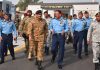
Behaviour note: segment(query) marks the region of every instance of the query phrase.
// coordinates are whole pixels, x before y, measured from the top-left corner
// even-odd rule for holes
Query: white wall
[[[91,14],[89,15],[94,18],[95,14],[99,11],[99,5],[94,5],[96,4],[92,5],[73,5],[74,10],[74,14],[78,14],[79,11],[84,11],[82,12],[87,11]]]
[[[37,10],[42,10],[41,5],[28,5],[28,9],[27,7],[28,10],[32,10],[32,12],[34,15]]]

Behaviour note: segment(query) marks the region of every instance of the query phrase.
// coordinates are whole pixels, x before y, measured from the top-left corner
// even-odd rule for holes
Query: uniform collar
[[[11,20],[5,20],[5,19],[2,21],[7,22],[11,22]]]
[[[78,18],[78,20],[82,20],[83,22],[84,18],[80,18],[82,19]]]
[[[84,19],[93,19],[90,17],[86,18],[85,16]]]
[[[61,21],[63,18],[64,17],[60,17],[60,19],[54,18],[57,20]]]

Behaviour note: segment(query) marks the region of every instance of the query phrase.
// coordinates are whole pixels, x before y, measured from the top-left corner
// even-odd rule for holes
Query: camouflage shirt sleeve
[[[93,23],[91,23],[90,28],[89,26],[87,37],[87,41],[88,41],[92,40],[92,36],[93,28]]]
[[[31,36],[32,35],[33,25],[33,21],[32,19],[28,25],[28,35]]]
[[[26,18],[24,18],[20,23],[19,27],[19,31],[23,32],[21,31],[23,31],[23,26],[24,28]]]

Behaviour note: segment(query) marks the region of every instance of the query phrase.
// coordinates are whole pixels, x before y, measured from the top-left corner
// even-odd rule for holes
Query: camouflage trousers
[[[31,40],[29,43],[30,45],[29,49],[29,53],[34,53],[34,56],[37,60],[42,61],[43,61],[44,53],[44,42],[40,41],[35,41]]]
[[[93,63],[99,63],[100,62],[98,58],[100,58],[100,45],[98,43],[94,42],[92,44],[93,56]]]

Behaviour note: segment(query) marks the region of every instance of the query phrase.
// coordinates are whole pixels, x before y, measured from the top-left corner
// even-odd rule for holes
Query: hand
[[[89,45],[91,45],[92,44],[92,40],[88,40],[87,43]]]
[[[19,36],[22,37],[22,34],[24,33],[20,32],[19,31]]]
[[[14,41],[18,40],[16,39],[18,38],[14,37]]]
[[[51,31],[52,35],[54,34],[54,30]]]
[[[63,30],[61,34],[62,35],[64,35],[65,31]]]
[[[29,36],[29,40],[32,40],[32,38],[33,37]]]
[[[0,43],[2,39],[2,38],[1,36],[0,39]]]

